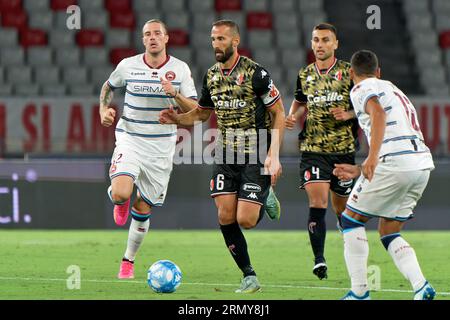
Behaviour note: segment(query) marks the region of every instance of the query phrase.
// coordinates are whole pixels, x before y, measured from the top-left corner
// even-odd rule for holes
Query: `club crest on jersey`
[[[309,181],[311,177],[311,174],[307,169],[304,173],[304,179],[305,181]]]
[[[210,190],[211,192],[214,188],[214,179],[211,179],[210,182]]]
[[[342,80],[342,71],[337,71],[334,75],[334,79],[339,81]]]
[[[243,83],[244,79],[244,74],[238,74],[236,79],[235,83],[240,86]]]
[[[117,168],[118,167],[114,164],[113,163],[110,167],[110,171],[109,169],[110,174],[114,174],[116,172]]]
[[[165,77],[167,81],[171,81],[175,80],[176,76],[176,74],[172,71],[168,71],[165,75]]]

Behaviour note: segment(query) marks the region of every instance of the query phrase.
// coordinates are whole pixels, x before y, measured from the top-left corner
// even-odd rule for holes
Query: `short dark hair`
[[[213,23],[212,26],[226,26],[230,28],[232,32],[238,35],[240,35],[239,27],[234,21],[230,20],[222,19],[224,20],[219,20]]]
[[[152,19],[145,22],[144,26],[151,23],[157,23],[161,25],[162,25],[162,26],[164,30],[164,34],[168,35],[168,30],[166,24],[159,19]]]
[[[360,76],[363,75],[375,75],[378,68],[379,68],[379,64],[378,59],[375,53],[369,50],[361,50],[356,52],[352,55],[351,62],[351,66],[356,75]]]
[[[329,30],[333,32],[337,39],[337,29],[334,25],[327,23],[319,23],[321,24],[317,24],[313,29],[313,31],[316,30]]]

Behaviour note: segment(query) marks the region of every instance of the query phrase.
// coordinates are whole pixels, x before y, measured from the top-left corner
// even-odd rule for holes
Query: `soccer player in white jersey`
[[[123,112],[116,126],[116,146],[112,157],[110,171],[111,185],[107,192],[114,205],[114,221],[121,226],[127,222],[134,185],[137,187],[137,196],[131,209],[132,220],[130,225],[127,248],[121,263],[118,279],[134,278],[134,262],[136,254],[149,228],[149,221],[152,206],[161,206],[165,198],[172,168],[177,136],[177,125],[161,125],[158,121],[160,111],[168,108],[172,105],[178,106],[184,113],[196,107],[197,92],[187,63],[166,54],[166,47],[169,38],[165,24],[159,20],[154,19],[147,21],[143,27],[143,42],[146,52],[122,60],[102,87],[100,98],[100,113],[102,125],[108,127],[115,123],[116,111],[109,106],[113,96],[113,89],[126,86],[126,91]]]
[[[369,143],[369,153],[361,167],[348,164],[336,164],[333,173],[339,178],[347,179],[356,177],[362,173],[351,193],[342,217],[345,259],[351,282],[351,289],[343,299],[348,300],[363,300],[370,299],[367,281],[367,262],[369,250],[365,227],[365,223],[372,217],[379,218],[379,233],[383,244],[399,270],[412,285],[415,300],[433,300],[435,291],[422,274],[414,249],[405,241],[400,232],[405,222],[413,217],[413,210],[427,185],[431,171],[434,167],[432,156],[424,141],[418,122],[415,109],[404,93],[391,82],[379,79],[380,71],[376,55],[372,51],[362,50],[352,55],[350,72],[355,85],[351,92],[351,98],[360,126],[364,131]]]

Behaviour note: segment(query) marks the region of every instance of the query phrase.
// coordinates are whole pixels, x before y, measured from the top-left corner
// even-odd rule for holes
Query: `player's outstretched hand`
[[[107,127],[111,126],[114,122],[115,117],[116,113],[115,109],[111,108],[107,108],[104,112],[101,113],[101,124],[106,127]]]
[[[333,174],[341,180],[348,180],[356,178],[361,174],[361,171],[359,167],[355,165],[347,164],[335,164],[335,169],[333,170]]]
[[[165,109],[160,112],[159,117],[159,122],[162,124],[177,124],[178,122],[178,115],[176,111],[174,110],[173,106],[170,106],[169,109]]]
[[[345,121],[351,119],[351,116],[349,112],[344,111],[344,109],[342,108],[336,107],[338,108],[331,108],[330,110],[336,120],[337,120]]]
[[[285,127],[288,129],[292,130],[294,127],[296,123],[296,118],[294,114],[290,114],[292,115],[288,115],[285,119]]]
[[[372,179],[375,171],[375,169],[378,163],[378,158],[376,157],[368,157],[362,164],[362,173],[365,178],[369,180],[369,183]]]
[[[282,167],[278,157],[272,157],[268,155],[266,158],[264,165],[265,171],[266,174],[270,174],[271,176],[271,186],[275,186],[278,179],[281,176],[282,172]]]

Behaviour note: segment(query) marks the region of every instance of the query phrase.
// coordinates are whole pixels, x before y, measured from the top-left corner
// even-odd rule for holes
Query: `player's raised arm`
[[[374,96],[368,100],[365,108],[366,112],[370,115],[371,127],[370,143],[370,147],[368,156],[362,165],[362,174],[370,181],[372,180],[376,166],[377,166],[379,154],[383,140],[386,124],[386,116],[385,112],[383,108],[379,102],[377,97]]]
[[[213,110],[211,109],[202,108],[198,107],[186,113],[182,114],[177,114],[173,107],[168,108],[170,109],[161,110],[159,117],[159,122],[162,124],[175,124],[183,126],[193,126],[196,122],[200,121],[204,122],[204,121],[208,120]]]
[[[100,95],[100,104],[99,111],[100,115],[101,123],[103,126],[107,127],[111,126],[114,122],[114,120],[116,112],[114,108],[110,108],[109,106],[113,98],[113,91],[107,81],[103,84]]]

